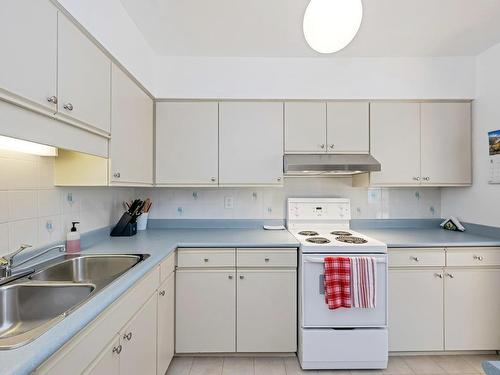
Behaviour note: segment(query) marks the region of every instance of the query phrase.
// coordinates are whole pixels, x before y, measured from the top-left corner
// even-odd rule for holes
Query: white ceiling
[[[302,17],[309,0],[121,0],[126,10],[146,39],[158,55],[173,56],[277,57],[303,57],[320,56],[307,46],[302,33]],[[364,17],[359,33],[349,47],[331,56],[358,57],[473,56],[500,41],[500,0],[364,0]]]

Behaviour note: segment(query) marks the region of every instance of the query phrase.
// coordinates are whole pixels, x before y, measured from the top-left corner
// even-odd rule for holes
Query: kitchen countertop
[[[16,349],[0,351],[0,375],[6,375],[29,374],[34,370],[102,312],[147,273],[151,270],[178,247],[298,247],[299,243],[288,231],[268,231],[261,229],[152,229],[144,232],[139,232],[135,237],[113,237],[105,236],[94,244],[82,249],[83,253],[113,253],[117,254],[132,253],[138,254],[145,253],[152,255],[134,267],[77,309],[41,336],[30,343]]]
[[[466,229],[466,232],[450,231],[442,229],[439,224],[443,219],[419,220],[385,220],[354,220],[351,224],[352,229],[382,242],[386,243],[389,248],[424,247],[500,247],[500,229],[473,224],[463,223]]]

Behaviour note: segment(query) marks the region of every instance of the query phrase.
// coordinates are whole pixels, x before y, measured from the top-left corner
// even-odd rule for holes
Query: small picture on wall
[[[492,131],[488,133],[489,137],[489,155],[491,156],[496,155],[500,155],[500,130],[495,130],[497,131]]]

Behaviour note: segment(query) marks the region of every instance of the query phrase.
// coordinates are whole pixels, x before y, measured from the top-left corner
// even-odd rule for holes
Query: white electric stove
[[[378,369],[387,367],[388,351],[387,320],[387,248],[385,244],[350,229],[350,203],[349,199],[331,198],[288,198],[287,228],[300,242],[299,283],[299,340],[298,357],[303,369]],[[324,260],[325,256],[345,256],[349,257],[366,256],[374,257],[377,261],[376,278],[376,305],[374,309],[344,308],[329,310],[325,302],[323,282],[324,276]]]

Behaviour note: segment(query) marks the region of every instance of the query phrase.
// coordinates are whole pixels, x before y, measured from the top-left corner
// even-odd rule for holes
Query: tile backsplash
[[[131,188],[63,188],[54,187],[54,158],[12,152],[0,151],[0,255],[15,250],[20,244],[25,243],[35,246],[40,246],[64,239],[72,221],[81,221],[80,231],[84,232],[110,225],[118,219],[122,211],[122,201],[135,197],[135,190]]]
[[[351,199],[352,217],[356,219],[367,218],[439,218],[441,214],[441,190],[437,188],[353,188],[350,178],[305,178],[291,177],[285,179],[284,188],[147,188],[135,189],[139,197],[151,197],[154,203],[150,215],[151,219],[283,219],[286,215],[286,197],[342,197]]]

